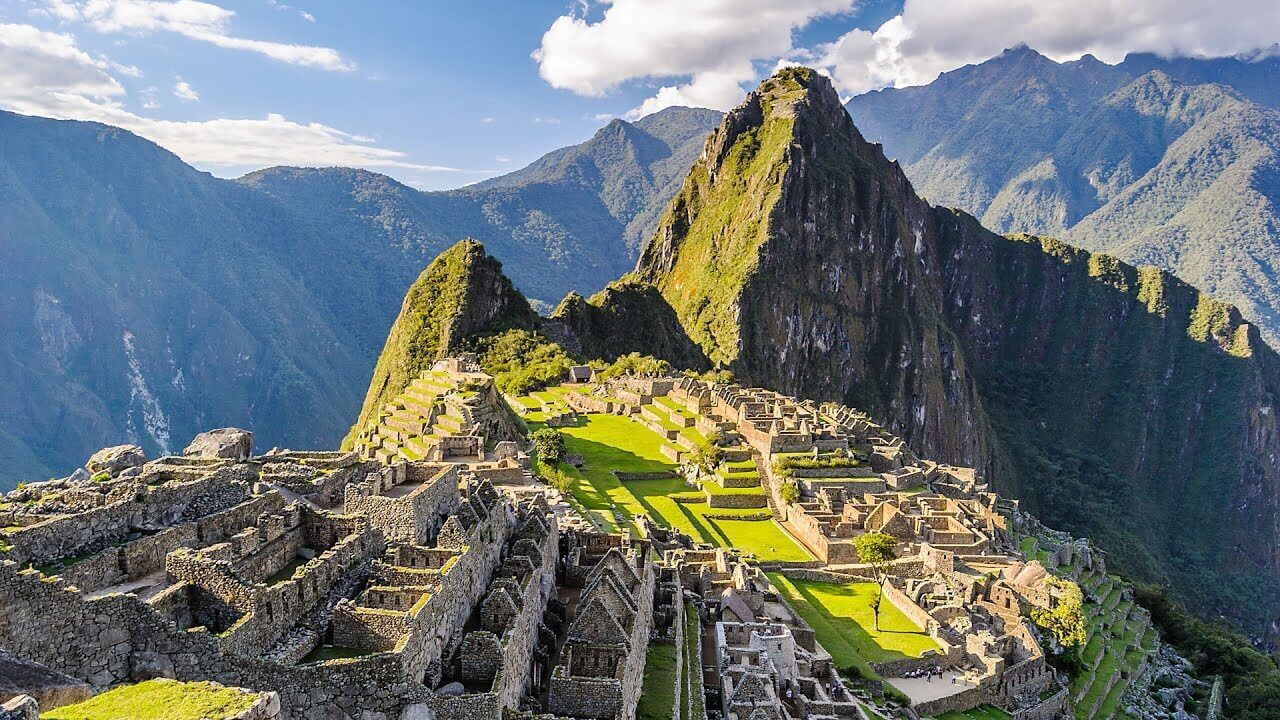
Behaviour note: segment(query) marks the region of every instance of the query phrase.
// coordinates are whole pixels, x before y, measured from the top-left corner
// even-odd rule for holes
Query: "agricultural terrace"
[[[680,476],[664,479],[619,481],[613,471],[632,473],[655,473],[675,471],[675,464],[660,452],[665,439],[632,417],[604,414],[581,414],[576,425],[558,427],[565,437],[566,453],[583,457],[581,469],[564,464],[560,467],[577,481],[572,494],[599,526],[611,531],[621,526],[639,535],[634,519],[644,514],[664,526],[680,530],[696,540],[720,547],[730,547],[756,556],[760,561],[809,561],[813,557],[773,520],[766,509],[711,508],[702,497],[698,502],[677,502],[675,496],[687,501],[700,493],[688,487]],[[573,388],[556,387],[517,399],[518,409],[532,432],[544,426],[546,415],[544,403],[562,402],[563,393],[579,391]],[[740,489],[728,489],[724,492],[744,492]]]
[[[879,679],[870,664],[923,655],[927,651],[941,649],[929,635],[888,601],[881,602],[880,631],[876,631],[872,606],[877,592],[876,584],[871,582],[839,584],[788,579],[780,573],[769,573],[770,580],[788,602],[813,629],[819,642],[831,655],[839,669],[851,669],[864,677]]]

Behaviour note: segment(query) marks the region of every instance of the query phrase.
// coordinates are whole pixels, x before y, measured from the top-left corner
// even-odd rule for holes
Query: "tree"
[[[1060,646],[1067,648],[1073,648],[1082,645],[1087,639],[1083,608],[1083,595],[1077,583],[1054,576],[1050,576],[1044,581],[1055,590],[1054,595],[1056,599],[1051,609],[1033,607],[1030,612],[1032,621],[1050,633]]]
[[[860,562],[871,566],[877,585],[877,594],[873,605],[875,630],[879,631],[879,614],[883,595],[884,585],[887,580],[894,560],[897,541],[890,535],[878,532],[869,532],[855,538],[855,548]]]
[[[724,451],[715,438],[700,440],[691,451],[689,460],[690,464],[706,473],[713,473],[723,460]]]
[[[538,459],[551,466],[557,465],[563,457],[565,446],[563,435],[560,431],[552,428],[542,428],[529,435],[533,445],[534,452]]]
[[[792,479],[787,479],[781,486],[779,491],[781,499],[788,504],[796,503],[800,497],[800,493],[799,486],[796,480]]]

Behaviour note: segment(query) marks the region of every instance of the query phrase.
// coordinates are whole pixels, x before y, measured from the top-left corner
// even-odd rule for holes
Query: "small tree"
[[[883,595],[884,585],[888,578],[895,556],[896,540],[888,534],[877,532],[869,532],[855,538],[855,548],[860,562],[870,565],[877,583],[877,593],[873,606],[875,631],[879,631],[879,614]]]
[[[784,482],[780,488],[780,495],[783,501],[789,504],[795,503],[799,500],[800,494],[799,486],[796,480],[789,479]]]
[[[558,465],[564,454],[565,446],[563,435],[560,431],[552,428],[544,428],[536,431],[530,435],[533,446],[534,452],[538,459],[551,466]]]
[[[699,441],[690,453],[690,464],[707,473],[711,473],[723,462],[724,450],[713,438]]]
[[[1051,610],[1033,606],[1030,612],[1032,621],[1051,634],[1058,644],[1065,648],[1078,647],[1086,641],[1087,635],[1084,619],[1083,602],[1083,595],[1077,583],[1054,576],[1049,576],[1044,581],[1055,590],[1053,594],[1056,599]]]

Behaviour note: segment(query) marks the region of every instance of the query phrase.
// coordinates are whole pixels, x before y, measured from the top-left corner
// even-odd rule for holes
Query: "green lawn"
[[[174,681],[152,680],[135,685],[124,686],[105,692],[86,701],[40,713],[41,717],[50,720],[216,720],[231,717],[253,706],[258,697],[233,688],[218,688],[207,682],[178,683]]]
[[[679,680],[676,673],[677,655],[675,644],[651,644],[648,650],[643,681],[643,689],[637,709],[637,720],[672,720],[673,711]]]
[[[579,481],[574,490],[575,497],[606,527],[613,528],[613,509],[620,509],[627,521],[644,513],[665,526],[679,529],[699,541],[752,553],[761,560],[810,561],[813,557],[773,520],[736,520],[722,518],[761,513],[760,509],[735,509],[711,508],[705,503],[677,503],[670,496],[690,490],[681,478],[619,482],[611,471],[648,472],[671,470],[675,467],[659,450],[665,440],[631,417],[603,414],[580,415],[577,425],[559,428],[565,436],[566,452],[583,456],[583,469],[561,466]],[[531,413],[526,415],[532,432],[542,426]],[[708,514],[723,516],[719,519],[709,518]]]
[[[861,582],[842,584],[792,580],[779,573],[768,573],[771,581],[815,632],[818,640],[840,668],[854,667],[866,676],[874,678],[875,674],[868,664],[924,655],[925,651],[940,649],[933,639],[887,600],[881,603],[879,631],[875,630],[872,606],[877,590],[875,583]]]

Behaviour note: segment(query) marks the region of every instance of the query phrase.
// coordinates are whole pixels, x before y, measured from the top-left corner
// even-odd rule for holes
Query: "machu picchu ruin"
[[[1152,665],[1177,663],[1124,582],[1107,574],[1104,554],[1089,544],[1043,528],[1014,501],[995,495],[974,471],[921,459],[874,420],[852,408],[683,375],[602,377],[575,365],[560,382],[519,397],[500,393],[472,354],[442,359],[405,387],[347,451],[254,450],[252,434],[229,427],[201,435],[181,454],[148,460],[137,447],[107,448],[69,479],[25,484],[0,504],[0,646],[18,681],[0,685],[6,718],[65,717],[121,694],[168,691],[154,683],[203,684],[241,709],[236,718],[685,719],[1003,717],[1027,720],[1106,718],[1133,707],[1164,708],[1147,696]],[[570,489],[552,487],[527,435],[544,426],[564,435],[563,470],[575,479]],[[887,537],[892,551],[881,577],[859,552],[858,537]],[[1084,668],[1071,677],[1048,660],[1078,645]],[[1072,635],[1041,615],[1078,623]]]

